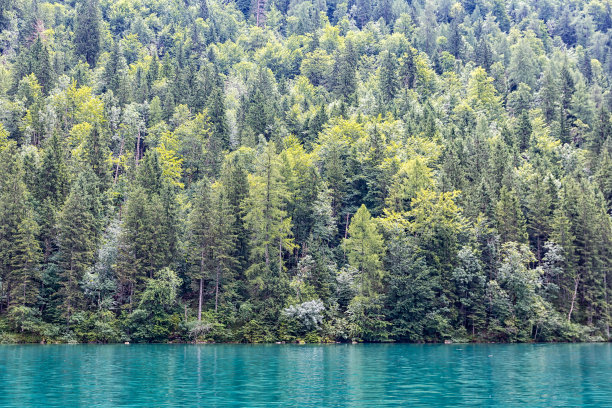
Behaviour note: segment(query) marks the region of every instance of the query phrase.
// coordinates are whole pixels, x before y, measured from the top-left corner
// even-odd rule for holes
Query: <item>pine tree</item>
[[[272,296],[277,299],[281,299],[286,289],[287,282],[283,257],[284,252],[294,250],[294,244],[291,235],[291,220],[288,216],[286,210],[287,190],[280,173],[280,164],[274,142],[263,142],[260,146],[256,162],[256,171],[254,175],[249,176],[249,195],[244,204],[245,213],[244,221],[251,235],[250,240],[250,253],[251,265],[247,272],[253,286],[264,298]]]
[[[380,72],[380,88],[385,106],[393,100],[396,94],[399,89],[399,85],[397,75],[397,60],[396,56],[388,51],[386,51],[382,57]]]
[[[526,243],[527,239],[527,235],[525,221],[523,213],[521,209],[519,200],[514,190],[510,190],[504,185],[500,192],[500,197],[495,208],[495,214],[497,222],[497,226],[502,242],[509,242]]]
[[[163,184],[163,170],[160,163],[159,156],[156,149],[152,149],[147,151],[142,162],[138,168],[136,176],[136,181],[137,185],[144,189],[146,193],[150,196],[155,194],[159,195],[161,193]]]
[[[246,124],[252,131],[255,136],[263,135],[268,141],[271,137],[276,114],[276,108],[274,98],[274,77],[270,70],[266,68],[261,68],[257,70],[256,77],[250,90],[248,99],[245,106],[243,106]]]
[[[77,9],[74,33],[74,40],[75,50],[77,54],[85,58],[85,60],[91,67],[95,66],[96,61],[100,50],[100,43],[101,39],[100,26],[101,17],[98,0],[81,0],[80,5]]]
[[[399,68],[399,74],[401,82],[404,88],[409,89],[413,89],[416,85],[417,72],[416,71],[416,65],[414,59],[413,49],[409,46],[407,51],[402,55],[401,62]]]
[[[570,112],[571,103],[575,88],[574,80],[569,70],[566,62],[563,66],[560,73],[560,109],[561,107],[560,116],[560,140],[565,143],[570,143],[570,128],[572,124],[572,118]]]
[[[111,90],[116,95],[119,93],[121,77],[124,73],[121,70],[121,60],[124,56],[120,47],[119,41],[115,41],[112,46],[110,55],[106,64],[104,67],[104,90]]]
[[[497,23],[502,31],[507,32],[510,30],[510,20],[506,10],[506,6],[504,0],[494,0],[492,3],[492,8],[491,13],[495,16]]]
[[[204,282],[209,276],[210,269],[215,268],[210,255],[212,243],[212,231],[213,227],[212,222],[212,189],[207,179],[201,179],[195,187],[195,193],[192,199],[192,208],[187,221],[189,256],[191,267],[190,276],[193,281],[196,281],[199,287],[198,294],[198,321],[201,321],[204,286]]]
[[[556,197],[556,188],[551,174],[543,179],[536,177],[529,188],[529,193],[527,196],[526,205],[527,225],[529,236],[535,250],[536,259],[541,262],[544,255],[544,243],[548,240],[551,230],[554,207],[554,200]]]
[[[531,145],[532,133],[532,128],[528,112],[525,110],[523,110],[520,116],[516,131],[517,135],[518,147],[521,152],[526,151]]]
[[[155,215],[159,217],[159,223],[155,224],[161,233],[162,248],[164,249],[162,253],[163,257],[162,265],[168,266],[177,260],[178,252],[178,236],[180,228],[179,211],[179,206],[177,201],[176,188],[168,182],[164,181],[161,193],[159,197],[159,204],[161,211]]]
[[[158,154],[155,149],[150,149],[146,154],[137,171],[135,186],[128,196],[120,234],[117,272],[121,288],[122,298],[131,308],[144,287],[146,277],[152,279],[155,273],[161,269],[169,266],[177,260],[178,250],[178,232],[180,228],[178,216],[178,206],[175,189],[164,177]]]
[[[93,264],[97,239],[97,220],[92,208],[96,199],[95,186],[91,176],[81,173],[73,185],[64,205],[63,209],[58,218],[58,240],[60,253],[61,285],[58,295],[61,300],[62,315],[66,320],[68,326],[71,318],[81,307],[83,300],[83,293],[80,286],[83,277],[87,269]]]
[[[493,58],[491,49],[489,44],[487,40],[483,37],[480,41],[476,50],[476,60],[480,66],[484,68],[488,73],[490,69],[493,62]]]
[[[370,19],[373,11],[373,3],[369,0],[355,0],[353,8],[351,10],[353,14],[359,28],[363,28]]]
[[[22,224],[27,213],[27,193],[26,186],[23,180],[24,176],[22,160],[14,143],[8,143],[0,152],[0,271],[0,278],[3,283],[0,289],[0,311],[5,305],[7,309],[12,302],[11,295],[16,289],[12,288],[12,277],[14,270],[14,260],[19,250],[17,239],[19,235],[19,228],[24,226]]]
[[[334,71],[333,76],[335,79],[335,84],[334,88],[337,94],[346,102],[351,102],[357,87],[356,76],[356,71],[357,57],[352,40],[347,40],[343,50],[341,50],[337,58],[337,62],[334,66]]]
[[[157,226],[151,226],[151,205],[145,192],[142,188],[135,188],[130,194],[125,207],[120,233],[117,266],[117,272],[122,300],[132,306],[136,300],[135,295],[146,277],[151,277],[159,262],[155,262],[151,267],[151,258],[157,258],[159,249],[155,234]]]
[[[221,172],[220,183],[223,190],[223,196],[230,208],[230,212],[234,215],[234,221],[231,229],[231,233],[235,238],[234,251],[231,257],[236,260],[238,272],[243,272],[248,266],[248,233],[245,226],[244,219],[244,202],[249,193],[249,184],[245,162],[245,158],[241,149],[226,156]]]
[[[606,142],[612,136],[612,126],[611,115],[603,104],[598,112],[595,122],[593,131],[588,134],[587,147],[592,151],[594,155],[599,155],[602,151]]]
[[[586,49],[582,57],[581,64],[581,70],[586,80],[589,84],[592,82],[593,78],[593,74],[591,58],[590,53]]]
[[[550,124],[553,120],[557,119],[560,95],[560,88],[558,82],[557,74],[550,67],[546,69],[545,68],[542,79],[542,85],[540,91],[540,102],[546,121]]]
[[[486,321],[486,312],[485,305],[482,301],[485,297],[486,278],[481,260],[478,252],[469,247],[463,247],[458,254],[458,262],[452,273],[452,277],[457,295],[459,305],[458,309],[459,313],[459,318],[463,327],[470,331],[473,337],[484,329]]]
[[[450,24],[449,30],[450,30],[448,42],[449,51],[456,59],[461,59],[463,48],[463,39],[459,24],[458,18],[454,18]],[[484,65],[483,68],[487,69]]]
[[[32,214],[27,214],[22,220],[18,227],[14,242],[15,248],[11,259],[12,265],[11,275],[9,279],[12,292],[9,296],[13,305],[32,306],[37,302],[38,288],[38,282],[40,279],[40,273],[39,264],[42,259],[40,247],[39,243],[36,237],[38,233],[38,226],[32,217]]]
[[[607,210],[609,214],[612,214],[612,152],[602,151],[599,162],[599,168],[596,174],[596,179],[598,182],[605,201],[607,205]]]
[[[372,218],[370,213],[364,204],[362,205],[355,214],[351,221],[348,232],[349,237],[344,240],[343,245],[350,265],[357,269],[359,273],[359,287],[360,293],[364,296],[371,296],[382,291],[382,280],[384,273],[382,266],[382,260],[385,250],[382,236],[377,230],[376,222]]]
[[[218,175],[222,164],[224,154],[230,147],[230,143],[229,130],[227,125],[225,105],[225,96],[221,87],[217,85],[214,89],[208,99],[208,118],[210,125],[210,131],[206,147],[206,157],[205,161],[209,170],[210,175],[214,176]]]
[[[204,20],[208,19],[210,14],[208,5],[207,0],[200,0],[199,8],[198,12],[200,17]]]
[[[31,73],[34,73],[38,81],[42,88],[44,95],[48,95],[52,88],[54,79],[53,76],[53,71],[47,46],[41,41],[40,36],[38,36],[36,41],[32,46],[30,50],[31,68]]]
[[[92,131],[85,141],[85,149],[87,161],[91,169],[98,180],[98,188],[102,190],[106,189],[110,182],[111,170],[109,159],[110,155],[110,150],[104,133],[99,126],[93,126]]]
[[[203,178],[196,187],[196,192],[192,202],[192,210],[189,215],[188,226],[190,259],[193,267],[192,279],[197,281],[199,287],[198,294],[198,320],[201,321],[204,284],[205,280],[213,282],[215,298],[215,313],[218,309],[221,285],[234,265],[233,252],[233,243],[234,237],[231,232],[234,220],[228,204],[222,194],[221,185],[211,186],[207,180]]]

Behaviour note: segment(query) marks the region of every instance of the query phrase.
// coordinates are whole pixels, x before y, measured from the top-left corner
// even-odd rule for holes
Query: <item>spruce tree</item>
[[[54,79],[53,75],[53,71],[47,46],[42,42],[39,35],[30,50],[31,66],[31,73],[34,73],[42,89],[44,95],[48,95],[52,88]]]
[[[399,84],[397,76],[397,60],[396,56],[388,51],[385,51],[382,57],[380,72],[380,88],[385,106],[392,101],[399,89]]]
[[[506,186],[502,186],[500,193],[500,197],[495,208],[495,213],[498,231],[503,242],[510,242],[525,243],[527,239],[525,220],[517,194],[514,190],[509,190]]]
[[[11,259],[12,267],[11,275],[9,278],[12,294],[10,295],[11,303],[15,305],[28,306],[34,306],[37,302],[37,296],[39,291],[40,271],[40,263],[42,259],[40,246],[37,238],[38,226],[29,212],[22,220],[18,227],[14,242],[15,248]]]
[[[231,229],[231,233],[235,238],[234,252],[231,254],[237,263],[237,269],[241,272],[247,269],[248,265],[248,244],[249,238],[243,217],[244,215],[244,202],[249,193],[249,185],[246,168],[245,159],[241,150],[226,155],[221,172],[220,183],[223,190],[223,196],[230,208],[230,212],[234,215],[234,221]]]
[[[189,233],[189,256],[192,266],[192,277],[198,284],[198,320],[201,321],[201,316],[203,299],[204,281],[212,281],[215,301],[215,312],[217,312],[219,303],[219,297],[224,279],[234,266],[234,260],[232,256],[234,235],[232,235],[233,215],[230,211],[231,207],[223,195],[221,185],[211,186],[207,180],[203,179],[198,183],[187,223]]]
[[[334,66],[334,72],[335,84],[334,88],[337,94],[346,102],[351,102],[357,87],[356,76],[355,77],[356,71],[357,57],[352,40],[346,40],[344,48],[340,52],[337,58],[337,62]]]
[[[211,197],[212,193],[211,187],[207,179],[201,179],[195,187],[195,193],[192,200],[192,209],[187,220],[189,261],[191,265],[190,276],[193,281],[197,282],[198,288],[198,321],[201,321],[204,286],[204,281],[208,278],[212,260],[210,255],[212,243],[212,218],[211,213],[212,201]]]
[[[22,161],[15,144],[9,142],[0,152],[0,271],[0,278],[3,283],[0,289],[0,310],[7,308],[11,303],[11,294],[15,292],[12,279],[15,266],[15,258],[19,250],[18,236],[20,227],[24,227],[23,221],[27,213],[27,189],[23,180],[24,176]]]
[[[344,240],[343,245],[350,265],[356,268],[359,274],[359,289],[362,296],[371,296],[382,291],[382,280],[384,273],[382,266],[382,260],[385,250],[382,236],[377,230],[377,226],[366,206],[362,205],[355,214],[351,220],[348,232],[348,237]]]
[[[100,28],[101,15],[98,0],[80,0],[77,9],[74,33],[74,44],[76,53],[84,58],[91,68],[95,65],[100,50],[101,33]]]
[[[251,265],[248,270],[247,274],[256,293],[265,298],[272,296],[280,300],[286,291],[287,281],[283,256],[286,251],[292,251],[294,247],[291,231],[291,220],[288,216],[286,210],[287,190],[281,175],[279,158],[275,151],[276,147],[273,142],[261,142],[259,149],[255,174],[249,177],[249,194],[244,203],[245,214],[244,221],[250,233],[250,255]]]
[[[96,198],[96,187],[92,177],[82,172],[74,183],[58,218],[58,239],[60,255],[60,267],[61,287],[58,293],[61,300],[60,308],[68,326],[73,314],[79,311],[83,304],[83,293],[80,286],[82,279],[87,269],[93,264],[98,232],[96,214],[92,210],[95,205]]]

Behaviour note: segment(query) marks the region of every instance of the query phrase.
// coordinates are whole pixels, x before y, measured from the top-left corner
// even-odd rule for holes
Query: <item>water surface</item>
[[[297,407],[502,406],[612,406],[612,344],[476,345],[368,345],[9,345],[0,347],[0,407],[170,407]]]

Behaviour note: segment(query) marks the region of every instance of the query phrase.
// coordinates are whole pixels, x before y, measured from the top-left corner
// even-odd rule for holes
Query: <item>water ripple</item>
[[[0,406],[5,407],[177,407],[396,407],[400,406],[457,407],[492,406],[516,407],[531,406],[607,406],[612,400],[612,346],[608,344],[551,344],[547,345],[278,345],[46,345],[0,346]]]

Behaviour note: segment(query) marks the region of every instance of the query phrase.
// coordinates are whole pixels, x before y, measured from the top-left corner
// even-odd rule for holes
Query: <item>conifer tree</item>
[[[15,258],[20,250],[18,241],[19,229],[26,226],[23,222],[27,212],[27,192],[24,180],[23,165],[15,144],[9,142],[0,152],[0,221],[0,268],[0,278],[3,284],[0,290],[0,309],[7,308],[11,303],[11,294],[16,291],[13,287],[12,278],[15,266]]]
[[[212,189],[207,179],[201,179],[195,187],[195,192],[192,202],[192,208],[188,218],[187,225],[189,240],[189,258],[192,265],[192,270],[190,273],[192,280],[196,281],[199,287],[198,294],[198,321],[201,321],[204,287],[204,282],[209,276],[210,269],[214,268],[213,261],[210,255],[212,243],[212,216],[211,212],[212,204]]]
[[[244,220],[244,202],[249,193],[249,184],[245,162],[246,158],[242,155],[243,151],[239,150],[226,156],[221,172],[220,183],[223,190],[222,195],[230,208],[230,212],[235,216],[232,224],[231,233],[235,238],[234,251],[231,256],[237,263],[236,267],[241,272],[246,270],[248,261],[248,234]]]
[[[47,46],[42,42],[40,36],[38,36],[35,42],[32,46],[30,50],[31,67],[30,71],[35,75],[42,89],[44,95],[48,95],[52,88],[54,79],[53,75],[53,71]]]
[[[416,85],[416,80],[417,76],[416,69],[416,65],[414,59],[413,49],[409,46],[407,51],[402,55],[400,64],[399,69],[399,75],[402,86],[407,89],[413,89]]]
[[[83,277],[86,271],[93,263],[97,241],[97,223],[96,215],[93,210],[96,198],[96,187],[92,177],[82,172],[74,183],[64,205],[63,209],[58,218],[58,239],[60,255],[61,281],[61,287],[58,294],[61,300],[62,315],[69,326],[71,316],[78,311],[82,305],[83,299],[83,293],[80,286]]]
[[[204,282],[209,281],[214,284],[215,312],[217,312],[219,303],[219,296],[223,280],[232,269],[234,265],[233,252],[233,237],[232,233],[233,219],[229,204],[222,195],[222,190],[220,185],[211,186],[207,180],[203,179],[198,183],[193,201],[193,207],[189,215],[187,225],[189,233],[189,247],[190,257],[193,267],[192,278],[197,281],[199,287],[198,294],[198,320],[201,321],[201,316],[203,300]]]
[[[353,96],[357,86],[356,78],[355,78],[357,58],[353,43],[349,40],[346,40],[344,48],[340,52],[337,59],[337,63],[334,67],[334,72],[335,84],[334,88],[336,92],[344,101],[348,102],[352,101]]]
[[[32,214],[26,214],[19,225],[14,243],[15,247],[12,257],[12,270],[9,279],[12,292],[10,296],[11,301],[14,305],[29,306],[36,304],[38,292],[38,283],[40,280],[40,273],[39,264],[42,259],[40,247],[39,243],[36,237],[38,233],[38,226],[32,217]]]
[[[570,141],[570,128],[572,124],[572,119],[570,111],[572,97],[575,90],[575,82],[569,69],[566,62],[563,66],[560,73],[560,138],[562,142],[567,143]]]
[[[277,297],[282,296],[287,284],[283,256],[286,251],[292,251],[294,247],[291,231],[291,220],[288,216],[286,210],[287,190],[281,175],[279,158],[275,151],[276,147],[273,142],[261,142],[257,158],[255,175],[249,175],[249,195],[244,204],[245,212],[244,221],[250,233],[250,254],[251,264],[247,273],[256,291],[266,297],[273,296]]]
[[[500,193],[500,197],[495,208],[495,214],[497,222],[497,226],[502,242],[511,242],[525,243],[527,239],[527,235],[525,221],[523,213],[521,209],[519,200],[514,190],[509,190],[506,186],[502,186]]]
[[[397,77],[397,60],[396,56],[388,51],[383,54],[380,72],[380,88],[383,98],[384,103],[390,103],[395,96],[399,88],[399,85]]]
[[[101,18],[98,0],[81,0],[77,9],[74,33],[74,43],[76,53],[84,58],[91,68],[95,65],[100,49],[101,34],[100,23]]]
[[[382,280],[384,273],[382,267],[382,260],[385,250],[382,236],[377,230],[376,222],[372,218],[370,212],[363,204],[354,215],[349,226],[348,235],[343,244],[346,251],[349,264],[357,269],[359,273],[359,287],[360,293],[364,296],[371,296],[382,291]]]

